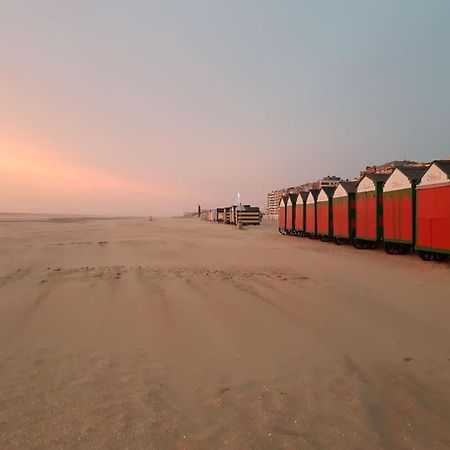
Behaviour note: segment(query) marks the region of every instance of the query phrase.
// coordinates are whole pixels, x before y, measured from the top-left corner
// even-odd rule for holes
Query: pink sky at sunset
[[[117,201],[124,202],[129,206],[121,206],[120,214],[136,214],[141,211],[151,213],[151,198],[168,199],[173,193],[168,186],[163,186],[128,179],[107,171],[69,162],[62,155],[27,144],[0,137],[0,175],[4,188],[0,200],[0,211],[25,212],[23,211],[36,212],[90,214],[96,213],[110,215],[117,214]]]
[[[206,208],[235,204],[238,190],[244,202],[264,208],[268,191],[296,185],[331,175],[352,179],[366,166],[398,159],[428,161],[449,156],[450,88],[448,6],[441,2],[374,2],[361,6],[361,2],[351,2],[344,8],[340,2],[264,2],[253,0],[245,2],[108,2],[24,1],[3,4],[0,19],[0,211],[122,215],[172,215],[195,210],[199,203]]]

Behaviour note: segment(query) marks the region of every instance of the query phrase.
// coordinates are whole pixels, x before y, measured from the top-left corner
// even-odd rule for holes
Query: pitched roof
[[[448,160],[437,160],[433,161],[433,165],[434,164],[445,173],[446,173],[449,178],[450,178],[450,160],[446,159]]]
[[[289,195],[285,195],[281,197],[279,203],[280,206],[283,201],[284,205],[286,205],[289,197]]]
[[[369,178],[370,179],[375,182],[384,182],[388,179],[390,175],[388,174],[372,173],[374,174],[367,174],[362,177],[359,181],[358,183],[365,177]]]
[[[356,193],[356,189],[357,187],[358,181],[341,181],[340,183],[347,193]]]
[[[398,170],[402,173],[411,181],[416,181],[420,179],[425,172],[426,172],[427,168],[407,168],[398,167],[397,170]]]
[[[309,192],[305,191],[300,192],[299,194],[302,198],[304,202],[305,202],[309,194]]]
[[[336,188],[334,187],[323,187],[322,189],[326,194],[329,197],[327,198],[332,198],[334,192]]]
[[[298,205],[306,203],[307,198],[309,194],[309,192],[307,191],[300,191],[297,198],[297,202],[296,202]]]
[[[320,189],[312,189],[308,191],[310,192],[308,193],[311,193],[314,199],[317,200],[318,195],[320,191]]]

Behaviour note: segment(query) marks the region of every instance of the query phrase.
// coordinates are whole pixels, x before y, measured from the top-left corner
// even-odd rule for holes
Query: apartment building
[[[266,215],[278,215],[278,208],[281,198],[285,195],[291,193],[297,193],[307,191],[311,189],[319,189],[323,187],[333,187],[338,185],[342,178],[335,176],[328,176],[319,180],[292,187],[290,187],[272,191],[267,196],[267,200]]]

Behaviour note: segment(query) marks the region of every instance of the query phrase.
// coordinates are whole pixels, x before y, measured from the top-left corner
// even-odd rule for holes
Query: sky
[[[274,189],[301,184],[330,174],[352,179],[363,167],[396,159],[430,160],[450,157],[450,0],[309,0],[159,0],[77,0],[0,0],[0,211],[120,215],[173,215],[196,209],[197,203],[206,208],[234,204],[239,191],[243,202],[265,207],[266,194]]]

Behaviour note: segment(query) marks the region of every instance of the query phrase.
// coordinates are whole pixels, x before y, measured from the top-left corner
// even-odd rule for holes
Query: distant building
[[[275,190],[271,192],[267,195],[267,203],[266,214],[271,215],[277,215],[278,213],[278,207],[281,199],[285,193],[287,189],[278,189],[280,190]]]
[[[330,175],[316,181],[303,184],[294,188],[292,192],[298,193],[308,191],[312,189],[320,189],[324,187],[336,187],[342,179],[336,176],[330,176]]]
[[[314,181],[316,182],[311,182],[300,185],[294,188],[292,188],[294,189],[290,192],[297,193],[308,191],[312,189],[318,189],[319,187],[319,181]]]
[[[381,174],[390,174],[397,168],[428,168],[430,165],[430,163],[404,160],[402,161],[391,161],[378,166],[366,166],[366,169],[360,172],[360,177],[370,174],[378,173]]]
[[[339,183],[341,180],[341,178],[336,176],[327,176],[320,180],[319,181],[319,188],[332,187],[337,187]]]
[[[272,191],[267,196],[267,203],[266,214],[271,215],[278,215],[278,209],[281,198],[285,195],[292,193],[298,193],[308,191],[311,189],[319,189],[323,187],[334,187],[338,185],[342,178],[335,176],[328,176],[316,181],[307,183],[293,187],[290,187]]]

